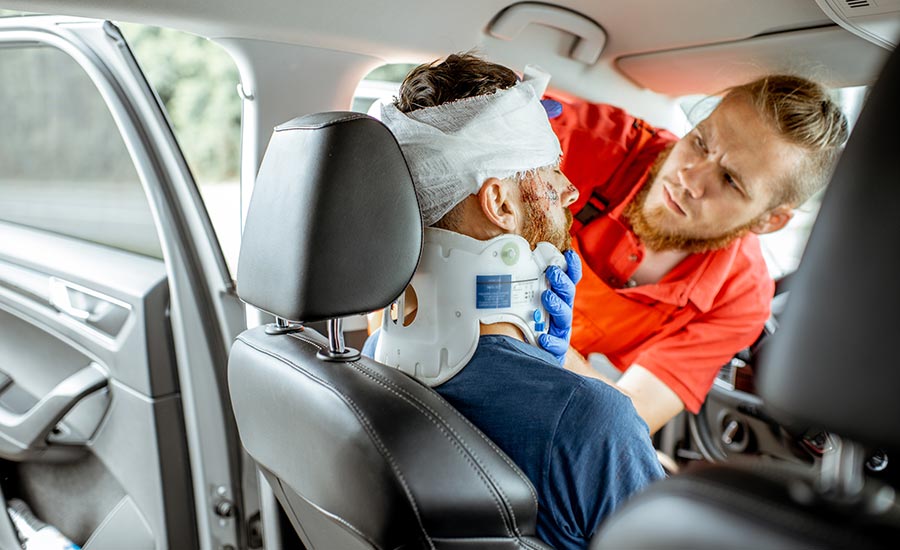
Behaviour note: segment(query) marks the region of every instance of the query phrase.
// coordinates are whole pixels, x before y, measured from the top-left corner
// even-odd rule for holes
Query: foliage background
[[[241,106],[237,88],[239,76],[233,61],[221,47],[201,37],[168,29],[121,23],[120,27],[139,64],[167,110],[180,145],[196,178],[201,181],[209,182],[237,179],[239,171]]]

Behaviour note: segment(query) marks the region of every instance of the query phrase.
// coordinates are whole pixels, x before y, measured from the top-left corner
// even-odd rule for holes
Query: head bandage
[[[539,298],[548,285],[544,272],[549,265],[556,265],[566,270],[565,257],[552,245],[542,241],[532,250],[530,244],[518,235],[504,234],[483,242],[458,233],[426,227],[422,256],[416,272],[411,282],[418,304],[414,319],[405,327],[402,298],[398,302],[398,318],[393,319],[389,308],[385,310],[380,334],[374,357],[379,362],[398,368],[431,386],[436,386],[450,379],[467,365],[475,352],[480,336],[480,323],[489,324],[501,322],[511,323],[521,331],[528,343],[537,346],[537,335],[547,331],[549,320]]]
[[[524,80],[511,88],[490,94],[468,98],[403,114],[393,105],[383,105],[381,120],[394,134],[407,161],[416,189],[425,226],[431,226],[469,195],[478,193],[485,180],[492,177],[503,179],[557,163],[561,154],[559,143],[551,128],[539,98],[550,77],[529,66]]]

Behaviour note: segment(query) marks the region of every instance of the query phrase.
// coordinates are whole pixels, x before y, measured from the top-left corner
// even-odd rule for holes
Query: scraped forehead
[[[551,128],[538,94],[529,82],[525,80],[506,90],[403,113],[391,104],[382,108],[382,120],[395,135],[408,163],[419,199],[425,226],[432,225],[465,198],[478,192],[488,178],[506,178],[556,164],[561,154],[559,142]]]

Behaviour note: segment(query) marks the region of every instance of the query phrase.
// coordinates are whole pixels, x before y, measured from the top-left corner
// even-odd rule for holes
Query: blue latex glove
[[[582,276],[582,264],[579,256],[573,250],[569,250],[564,253],[567,265],[567,271],[563,272],[558,266],[549,266],[545,272],[550,288],[542,293],[541,300],[549,318],[548,332],[539,335],[538,340],[541,347],[556,357],[561,366],[564,362],[571,336],[572,318],[572,310],[575,294],[575,286],[580,280]]]
[[[540,101],[549,119],[553,119],[561,116],[563,110],[563,106],[560,102],[547,98],[540,100]]]

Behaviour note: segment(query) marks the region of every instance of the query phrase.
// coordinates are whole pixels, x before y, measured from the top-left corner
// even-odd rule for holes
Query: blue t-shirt
[[[435,389],[504,451],[524,472],[536,489],[539,503],[537,535],[558,550],[585,548],[602,520],[627,498],[664,474],[651,443],[647,426],[637,414],[629,398],[601,381],[577,375],[561,368],[553,356],[543,350],[506,336],[486,335],[481,337],[474,356],[458,374]],[[366,342],[362,353],[373,356],[377,333]]]

